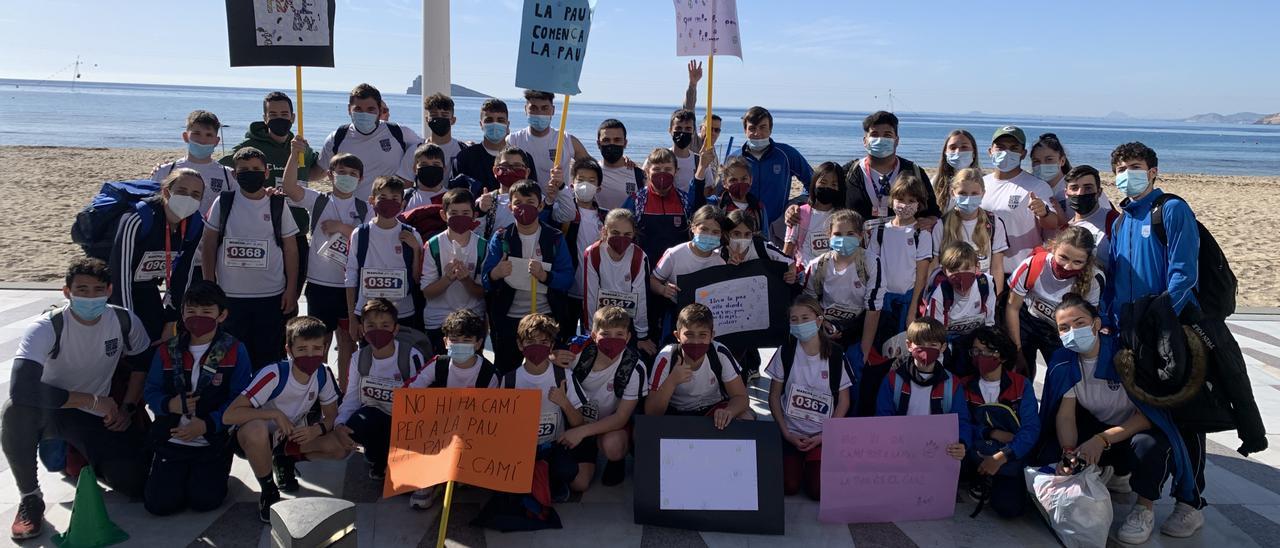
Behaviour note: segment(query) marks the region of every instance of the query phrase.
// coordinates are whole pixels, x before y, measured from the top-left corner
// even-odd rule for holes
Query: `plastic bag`
[[[1035,504],[1062,544],[1068,548],[1082,547],[1106,547],[1113,517],[1110,494],[1096,466],[1090,465],[1078,474],[1066,476],[1057,475],[1051,465],[1040,468],[1027,467],[1024,471],[1027,488]]]

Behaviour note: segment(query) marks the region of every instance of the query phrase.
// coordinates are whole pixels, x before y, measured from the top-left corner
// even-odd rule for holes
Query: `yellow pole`
[[[566,94],[564,97],[558,136],[556,150],[553,163],[553,167],[560,164],[562,157],[562,152],[564,141],[564,136],[567,118],[567,114],[569,107],[570,96]]]
[[[714,76],[714,53],[708,55],[708,79],[707,102],[707,107],[704,132],[704,154],[713,149],[712,118],[712,92]]]
[[[531,309],[530,314],[537,314],[537,288],[538,282],[536,278],[530,273],[531,291]],[[531,258],[530,261],[537,260],[532,258]]]
[[[296,107],[297,119],[297,137],[304,137],[303,114],[302,68],[301,66],[295,66]],[[301,155],[298,160],[300,167],[305,167],[306,155]]]
[[[443,548],[445,544],[447,529],[447,525],[451,507],[451,503],[454,485],[453,481],[447,482],[439,528],[438,538],[436,548]]]

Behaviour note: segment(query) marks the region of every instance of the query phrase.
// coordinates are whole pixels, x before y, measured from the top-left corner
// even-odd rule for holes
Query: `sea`
[[[215,112],[225,125],[223,143],[228,146],[239,142],[249,123],[261,119],[261,98],[270,90],[242,88],[23,80],[0,79],[0,145],[29,145],[179,149],[186,115],[195,108]],[[945,136],[957,127],[973,132],[982,148],[996,128],[1010,124],[1020,126],[1031,140],[1050,131],[1063,141],[1072,164],[1089,164],[1106,170],[1111,149],[1124,142],[1141,141],[1157,151],[1162,172],[1225,175],[1275,175],[1280,173],[1280,126],[1199,124],[1177,121],[1023,115],[949,114],[899,111],[901,140],[898,154],[930,168],[938,165]],[[860,123],[867,112],[826,111],[816,107],[812,110],[774,109],[774,140],[791,144],[813,164],[828,160],[843,162],[863,155]],[[571,102],[567,126],[593,152],[595,128],[608,117],[621,120],[628,128],[628,156],[640,162],[653,148],[671,145],[667,131],[670,114],[677,104],[629,105]],[[348,122],[346,92],[304,90],[303,111],[306,135],[315,148],[337,127]],[[422,134],[421,97],[383,91],[393,121],[404,123]],[[482,98],[458,97],[454,138],[480,141],[479,110]],[[722,152],[732,138],[735,149],[744,142],[739,120],[745,108],[716,108],[725,121],[718,145]],[[513,129],[526,125],[522,99],[507,99]],[[682,90],[671,90],[670,99],[682,98]],[[989,158],[980,153],[983,166],[990,167]]]

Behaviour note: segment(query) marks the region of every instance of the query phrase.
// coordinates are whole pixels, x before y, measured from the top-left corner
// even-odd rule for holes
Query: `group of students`
[[[36,447],[49,438],[65,440],[113,487],[159,514],[217,508],[224,497],[233,454],[247,459],[260,485],[260,517],[297,484],[295,465],[300,460],[343,459],[359,446],[375,481],[386,474],[392,393],[402,387],[527,387],[542,392],[537,458],[549,461],[551,498],[588,490],[604,453],[603,484],[622,482],[635,413],[708,416],[718,428],[751,417],[747,387],[760,373],[759,349],[718,343],[712,311],[701,304],[676,305],[683,277],[707,268],[759,260],[794,293],[787,340],[764,367],[770,411],[783,439],[785,491],[819,497],[823,419],[847,416],[959,414],[961,427],[947,454],[964,461],[965,478],[1005,517],[1021,513],[1026,497],[1019,471],[1025,464],[1067,461],[1106,465],[1110,488],[1140,495],[1119,539],[1138,544],[1152,532],[1151,504],[1170,475],[1180,504],[1161,530],[1188,537],[1202,525],[1204,434],[1180,431],[1159,411],[1129,401],[1111,366],[1113,318],[1098,313],[1147,293],[1176,292],[1181,306],[1194,306],[1195,268],[1116,258],[1152,242],[1133,230],[1155,190],[1156,153],[1137,142],[1116,148],[1111,167],[1127,200],[1119,210],[1102,194],[1098,169],[1070,164],[1061,141],[1047,133],[1030,145],[1017,126],[997,129],[987,149],[995,169],[984,176],[974,135],[959,129],[946,137],[933,183],[921,167],[896,155],[899,121],[891,112],[874,112],[862,122],[865,156],[843,166],[828,161],[812,168],[797,150],[771,139],[773,120],[767,109],[752,106],[742,119],[747,144],[721,161],[714,152],[720,119],[697,129],[692,109],[700,70],[691,65],[687,103],[670,118],[671,147],[652,150],[639,165],[625,155],[626,127],[613,118],[599,124],[597,162],[576,137],[564,135],[563,161],[556,165],[552,94],[526,91],[528,127],[511,133],[506,103],[489,98],[480,109],[481,143],[453,140],[454,102],[444,95],[427,96],[429,139],[387,120],[380,93],[364,83],[349,94],[350,123],[331,133],[318,154],[291,132],[292,102],[281,92],[265,96],[262,116],[231,155],[213,162],[220,124],[212,113],[196,110],[186,121],[187,157],[155,168],[161,191],[121,218],[110,260],[77,259],[65,277],[68,304],[32,324],[19,347],[0,438],[23,499],[11,531],[14,539],[38,536],[44,507],[36,479]],[[1189,207],[1175,200],[1163,212],[1168,229],[1185,230]],[[1042,405],[1033,393],[1037,352],[1049,366]],[[435,490],[422,488],[409,497],[413,508],[429,508]],[[1107,286],[1105,273],[1121,270],[1127,284]],[[801,197],[790,197],[792,176],[805,186]],[[298,296],[306,295],[308,316],[297,316]],[[491,340],[492,363],[481,352]]]

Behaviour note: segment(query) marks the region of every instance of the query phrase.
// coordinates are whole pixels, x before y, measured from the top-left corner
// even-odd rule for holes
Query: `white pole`
[[[450,0],[423,0],[423,16],[422,95],[423,99],[436,92],[450,94],[451,75],[450,70]],[[430,135],[426,124],[428,118],[424,99],[422,113],[422,135]]]

